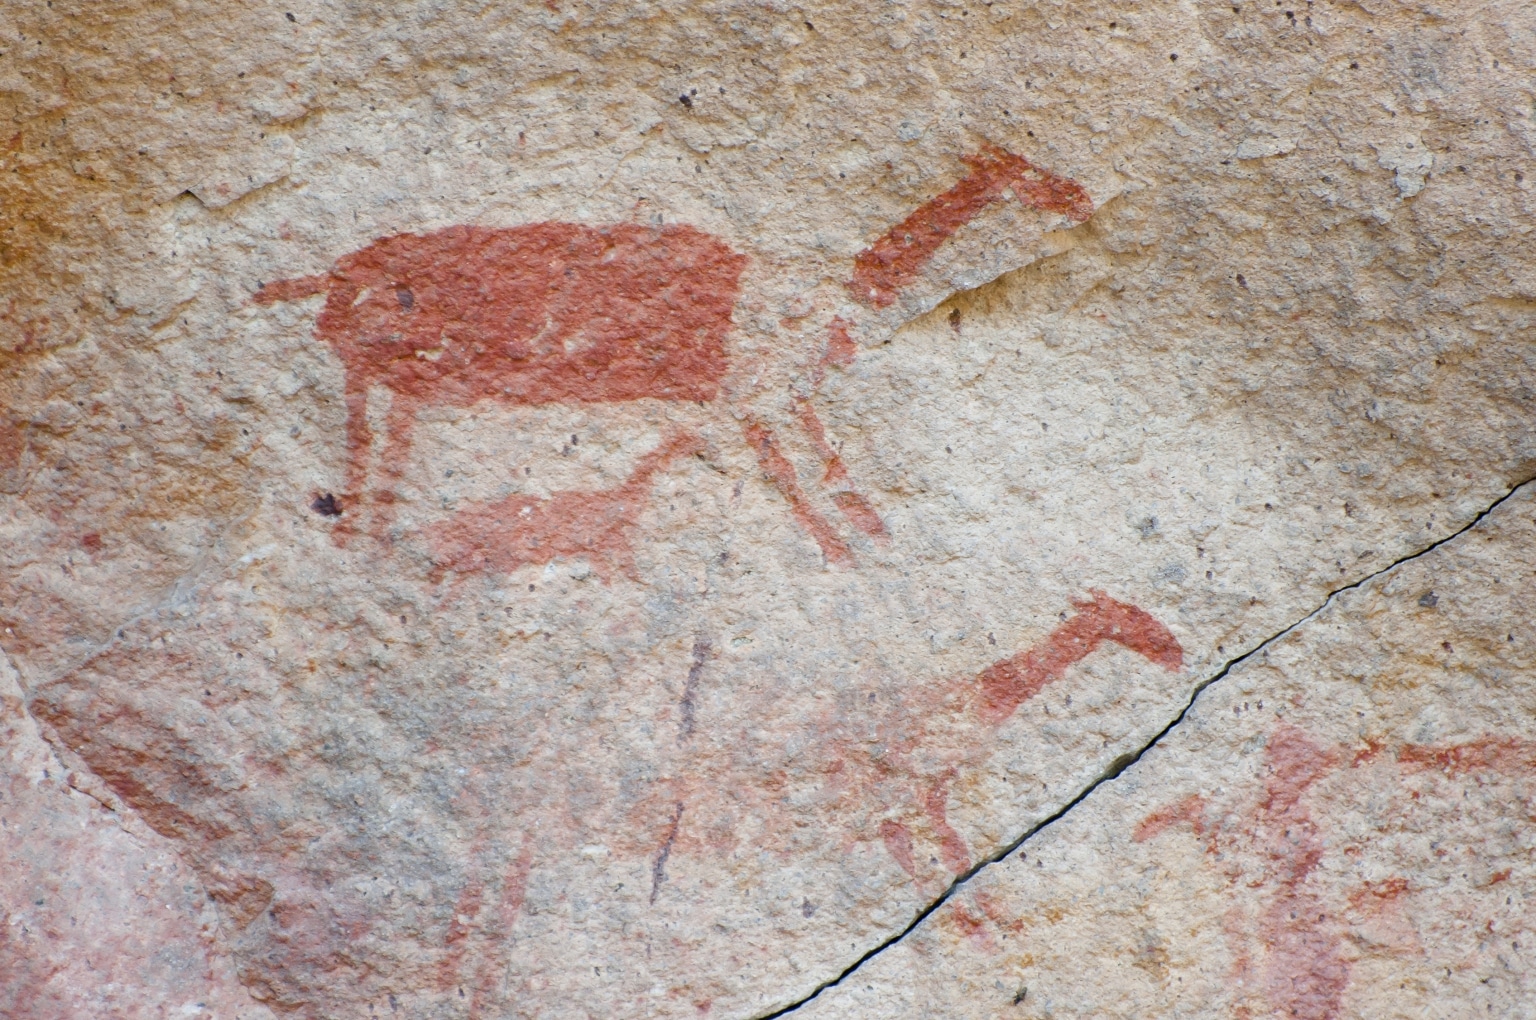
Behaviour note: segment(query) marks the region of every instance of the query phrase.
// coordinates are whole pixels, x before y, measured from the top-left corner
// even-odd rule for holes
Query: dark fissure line
[[[1461,528],[1417,551],[1400,557],[1384,567],[1356,581],[1331,591],[1318,606],[1293,623],[1276,632],[1246,652],[1228,661],[1215,673],[1197,685],[1177,715],[1137,750],[1119,756],[1098,776],[1062,807],[1027,829],[1018,837],[955,878],[943,893],[917,913],[906,926],[867,951],[833,978],[819,985],[806,996],[776,1010],[759,1016],[755,1020],[773,1020],[791,1013],[814,1000],[825,991],[839,985],[873,959],[903,940],[983,870],[1006,859],[1036,835],[1063,818],[1103,785],[1113,780],[1137,762],[1182,723],[1203,692],[1249,660],[1261,655],[1270,647],[1323,612],[1338,596],[1361,587],[1407,563],[1437,550],[1470,531],[1522,489],[1536,481],[1534,476],[1516,484]]]

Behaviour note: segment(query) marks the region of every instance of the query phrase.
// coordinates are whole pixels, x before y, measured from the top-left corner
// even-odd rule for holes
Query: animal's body
[[[328,273],[267,284],[255,296],[261,304],[326,293],[315,334],[339,356],[345,372],[348,466],[344,501],[355,506],[363,495],[374,436],[368,422],[367,399],[372,387],[386,388],[391,399],[381,467],[392,483],[403,469],[415,418],[422,407],[490,401],[516,405],[623,402],[636,400],[709,401],[717,398],[728,363],[725,345],[745,258],[716,238],[687,226],[652,227],[629,224],[598,227],[566,223],[541,223],[509,228],[455,226],[431,233],[390,235],[339,259]],[[377,494],[387,503],[394,494],[387,488]]]

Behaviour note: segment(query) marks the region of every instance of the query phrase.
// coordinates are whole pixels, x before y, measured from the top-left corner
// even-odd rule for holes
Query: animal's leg
[[[969,870],[971,863],[968,848],[963,839],[947,820],[947,803],[950,784],[956,775],[951,769],[933,783],[927,791],[924,800],[924,808],[930,822],[940,839],[941,851],[946,865],[952,873],[959,875]]]
[[[438,964],[437,987],[440,992],[446,992],[462,982],[464,973],[473,962],[475,943],[481,941],[473,937],[478,933],[485,889],[479,875],[470,873],[457,901],[444,942],[444,952]],[[472,856],[479,856],[479,847],[471,851]],[[480,870],[477,862],[473,870]]]
[[[342,516],[332,531],[333,540],[339,545],[345,545],[350,536],[358,531],[361,519],[364,515],[367,463],[373,435],[367,416],[367,381],[356,379],[350,372],[346,381],[345,400],[347,414],[345,428],[346,464],[341,504],[339,510]]]
[[[888,541],[889,533],[878,513],[867,498],[853,489],[845,466],[839,454],[827,440],[824,427],[811,402],[805,399],[797,399],[796,403],[800,422],[822,461],[824,468],[822,483],[834,489],[831,498],[848,521],[861,532],[882,544]]]
[[[800,485],[793,465],[779,450],[772,430],[760,422],[748,418],[743,428],[749,444],[757,455],[762,470],[774,483],[788,503],[795,519],[817,543],[828,560],[839,564],[852,565],[853,559],[851,551],[837,535],[830,522],[812,506]]]
[[[909,828],[897,820],[887,819],[881,823],[880,834],[888,852],[901,868],[914,882],[918,881],[912,837]]]
[[[809,397],[798,397],[795,402],[799,421],[823,464],[822,484],[833,489],[831,497],[849,523],[878,543],[884,544],[889,538],[889,533],[878,513],[868,499],[853,489],[847,470],[839,454],[827,439],[824,427]],[[808,373],[813,397],[819,389],[829,368],[845,368],[852,364],[857,354],[857,345],[849,332],[849,322],[835,316],[828,325],[826,349]]]
[[[532,862],[532,846],[525,840],[522,849],[516,859],[507,866],[501,882],[500,898],[495,916],[491,920],[491,937],[485,940],[486,944],[474,980],[474,994],[470,1004],[469,1020],[484,1016],[486,1009],[493,1009],[500,1003],[501,995],[499,978],[507,963],[507,948],[512,930],[522,909]]]
[[[346,446],[347,466],[345,478],[344,493],[353,500],[361,502],[366,482],[367,463],[373,438],[372,429],[368,421],[367,410],[368,387],[366,381],[348,379],[345,397],[347,411],[346,432]]]
[[[796,398],[796,410],[801,423],[823,463],[824,469],[822,483],[828,485],[846,484],[848,480],[846,468],[839,454],[826,438],[824,427],[811,402],[803,398]]]
[[[834,492],[831,498],[848,521],[879,544],[886,544],[889,540],[889,533],[877,511],[862,494],[849,490]]]
[[[383,443],[379,459],[379,483],[375,488],[373,500],[378,506],[373,522],[373,530],[376,536],[383,537],[394,519],[394,505],[400,498],[399,488],[403,480],[411,444],[411,432],[415,422],[415,406],[393,391],[387,418],[388,431]],[[361,456],[366,459],[366,449]]]

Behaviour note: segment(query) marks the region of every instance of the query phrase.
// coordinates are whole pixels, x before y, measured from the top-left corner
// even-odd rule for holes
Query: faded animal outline
[[[1369,741],[1362,747],[1322,746],[1303,728],[1282,720],[1271,729],[1265,746],[1262,795],[1242,810],[1224,809],[1211,797],[1193,794],[1145,815],[1132,833],[1134,843],[1148,842],[1171,829],[1187,827],[1204,846],[1213,866],[1227,874],[1231,883],[1258,891],[1256,914],[1234,905],[1223,920],[1223,933],[1233,954],[1233,986],[1248,989],[1247,1000],[1236,1002],[1233,1015],[1246,1018],[1273,1010],[1305,1020],[1331,1020],[1344,1015],[1353,966],[1346,948],[1363,923],[1391,934],[1390,950],[1413,957],[1424,954],[1415,932],[1400,915],[1402,898],[1414,892],[1412,881],[1400,874],[1362,882],[1347,889],[1342,901],[1329,897],[1315,884],[1333,841],[1307,804],[1316,786],[1333,774],[1374,765],[1396,766],[1399,781],[1419,773],[1439,772],[1445,776],[1492,773],[1525,778],[1536,776],[1536,743],[1495,734],[1442,746],[1402,742],[1390,754],[1382,742]],[[1406,798],[1417,801],[1419,794],[1408,789]],[[1506,871],[1493,877],[1495,883],[1509,877]]]

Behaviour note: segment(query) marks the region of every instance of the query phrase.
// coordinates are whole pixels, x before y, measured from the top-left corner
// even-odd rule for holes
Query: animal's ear
[[[252,299],[259,304],[268,304],[302,299],[327,291],[329,286],[329,273],[276,281],[261,286]]]

